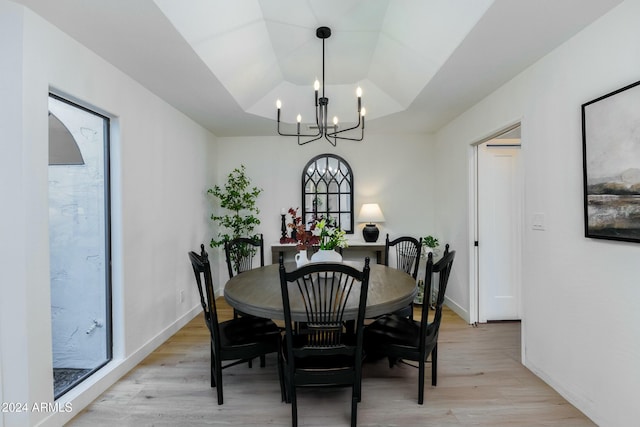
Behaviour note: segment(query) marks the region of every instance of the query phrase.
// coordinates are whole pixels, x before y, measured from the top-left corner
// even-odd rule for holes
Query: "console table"
[[[385,264],[385,243],[371,243],[356,241],[354,242],[348,242],[348,247],[341,249],[340,252],[344,254],[348,254],[348,252],[354,252],[359,251],[364,252],[368,251],[376,253],[376,260],[377,264]],[[288,254],[294,255],[297,251],[296,244],[277,244],[271,246],[272,264],[277,264],[281,253],[285,256]]]

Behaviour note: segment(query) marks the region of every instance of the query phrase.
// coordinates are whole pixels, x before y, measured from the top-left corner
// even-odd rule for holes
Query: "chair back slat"
[[[403,271],[408,274],[409,274],[415,279],[417,276],[422,245],[422,238],[418,239],[409,236],[405,236],[392,240],[389,239],[389,235],[387,233],[385,245],[385,257],[386,265],[389,266],[390,259],[395,255],[396,269]],[[392,249],[394,249],[394,253],[392,253]]]
[[[189,256],[195,276],[201,303],[206,324],[211,334],[212,341],[216,350],[220,349],[219,326],[217,312],[209,259],[202,243],[200,255],[193,251],[189,252]]]
[[[337,345],[341,340],[345,308],[348,302],[352,289],[358,286],[354,277],[345,273],[321,271],[310,275],[298,277],[295,282],[302,298],[307,319],[307,329],[310,334],[309,338],[313,346],[326,347]]]
[[[264,248],[263,235],[261,234],[253,238],[243,237],[228,240],[224,245],[225,254],[229,277],[231,278],[238,274],[252,269],[258,267],[256,264],[256,259],[259,259],[259,267],[264,266]]]
[[[285,333],[293,343],[294,327],[291,314],[290,301],[291,296],[302,299],[300,305],[304,307],[305,319],[305,341],[302,349],[296,349],[296,354],[313,352],[313,349],[323,350],[341,348],[346,348],[343,337],[344,332],[345,311],[352,298],[359,298],[357,304],[350,304],[358,306],[358,324],[363,325],[369,278],[369,260],[367,257],[363,271],[359,271],[353,267],[339,263],[312,263],[287,273],[281,259],[280,268],[281,285],[285,320]],[[362,338],[362,328],[357,328],[360,335],[360,343]],[[351,349],[355,352],[356,341]]]

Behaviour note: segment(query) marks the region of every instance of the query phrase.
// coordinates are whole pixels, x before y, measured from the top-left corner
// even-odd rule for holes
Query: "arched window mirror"
[[[347,233],[352,234],[354,229],[353,175],[350,165],[341,157],[331,154],[322,154],[311,159],[304,168],[302,174],[302,209],[305,223],[310,223],[316,218],[333,218],[338,226]]]

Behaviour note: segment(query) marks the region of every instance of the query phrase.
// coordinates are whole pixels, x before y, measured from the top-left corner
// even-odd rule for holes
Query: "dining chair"
[[[425,283],[427,294],[430,294],[434,281],[434,276],[438,274],[438,281],[437,296],[433,320],[429,323],[429,304],[424,304],[420,322],[397,314],[384,315],[366,327],[364,333],[364,345],[367,356],[373,359],[387,357],[391,367],[395,364],[407,360],[418,362],[419,376],[418,403],[423,405],[424,397],[424,383],[425,365],[430,354],[431,357],[432,385],[437,386],[437,357],[439,328],[441,323],[444,298],[449,277],[455,256],[455,251],[449,251],[449,245],[446,245],[444,254],[438,262],[433,263],[433,254],[429,252],[425,274]]]
[[[243,237],[235,238],[225,242],[224,247],[229,276],[231,278],[238,274],[251,269],[264,266],[264,250],[263,235],[261,234],[255,238]],[[255,265],[256,257],[259,261],[259,265]]]
[[[264,250],[263,235],[261,234],[255,238],[243,237],[235,238],[225,242],[224,247],[226,262],[230,279],[236,275],[251,269],[264,266]],[[234,308],[233,313],[235,318],[246,315],[238,311]],[[255,265],[257,260],[259,260],[259,265]]]
[[[342,263],[310,263],[290,272],[286,272],[281,256],[279,268],[284,313],[285,333],[283,352],[285,395],[286,401],[292,405],[292,427],[298,425],[296,388],[308,386],[352,386],[351,410],[351,425],[356,427],[357,417],[357,405],[361,398],[363,327],[370,273],[369,258],[367,257],[362,271]],[[354,332],[348,332],[344,327],[343,321],[345,317],[356,318]],[[305,323],[305,327],[296,331],[295,319]],[[293,312],[291,302],[295,303]]]
[[[278,375],[282,392],[283,386],[282,365],[280,349],[282,341],[281,332],[277,325],[271,320],[248,316],[236,318],[227,321],[219,322],[218,318],[209,260],[203,244],[199,254],[193,251],[189,252],[189,256],[195,276],[204,316],[205,323],[210,332],[210,352],[211,362],[210,371],[211,387],[217,387],[217,397],[219,405],[223,404],[222,370],[235,365],[246,362],[258,357],[263,357],[267,354],[276,353],[278,358]],[[222,361],[234,361],[223,366]],[[282,397],[284,401],[284,393]]]
[[[404,272],[410,275],[416,280],[418,271],[422,246],[422,238],[418,239],[408,236],[404,236],[391,240],[387,233],[385,244],[385,265],[389,266],[390,259],[395,259],[395,268]],[[413,314],[413,305],[411,302],[409,305],[395,312],[396,313],[406,317],[412,318]]]

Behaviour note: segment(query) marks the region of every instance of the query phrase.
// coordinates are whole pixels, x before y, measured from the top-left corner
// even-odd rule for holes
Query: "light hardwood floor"
[[[520,364],[520,324],[516,322],[483,324],[477,327],[468,325],[450,310],[446,310],[440,332],[438,386],[430,386],[430,367],[427,373],[424,405],[417,405],[417,369],[405,366],[389,369],[386,361],[365,365],[363,376],[363,396],[358,408],[358,426],[594,426],[592,422],[553,390]],[[251,370],[244,364],[223,370],[225,404],[217,405],[215,389],[209,387],[209,336],[200,314],[67,424],[71,426],[244,426],[291,426],[291,407],[280,400],[275,356],[267,357],[267,367],[259,368],[256,363]],[[346,389],[310,389],[299,392],[299,425],[319,427],[349,425],[350,409],[350,391]],[[220,298],[221,320],[230,317],[231,311]]]

